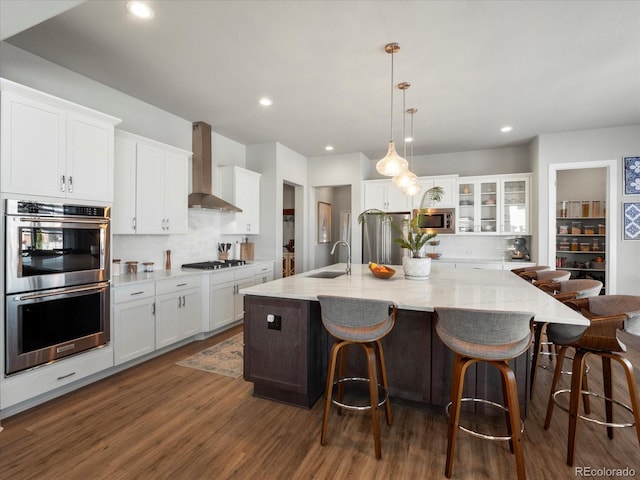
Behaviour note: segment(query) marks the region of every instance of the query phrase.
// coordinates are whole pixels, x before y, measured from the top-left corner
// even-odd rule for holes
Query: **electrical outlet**
[[[276,330],[280,331],[281,329],[281,316],[272,314],[267,314],[267,325],[268,329]]]

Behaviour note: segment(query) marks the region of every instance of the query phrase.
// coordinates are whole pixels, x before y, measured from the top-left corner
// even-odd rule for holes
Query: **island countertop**
[[[387,280],[375,278],[364,264],[353,264],[351,275],[342,275],[335,278],[315,278],[311,276],[322,271],[345,271],[346,264],[338,264],[257,285],[240,290],[240,294],[300,300],[317,300],[317,295],[334,295],[358,298],[388,299],[395,302],[399,309],[432,312],[437,306],[493,310],[526,311],[534,313],[536,322],[588,325],[588,319],[509,271],[460,269],[437,265],[434,261],[429,279],[421,280],[409,280],[404,278],[401,266],[391,266],[397,271],[393,277]]]

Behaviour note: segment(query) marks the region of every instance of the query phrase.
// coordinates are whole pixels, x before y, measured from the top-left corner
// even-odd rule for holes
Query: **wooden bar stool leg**
[[[454,357],[452,380],[450,399],[452,403],[449,411],[448,428],[447,435],[448,439],[446,463],[445,470],[445,477],[450,478],[452,474],[453,463],[455,454],[457,435],[463,390],[464,380],[464,376],[468,359],[465,359],[456,353]]]
[[[340,348],[340,353],[338,359],[338,379],[344,378],[348,360],[348,354],[350,342],[345,341],[341,343],[344,345]],[[339,382],[337,388],[337,398],[339,402],[343,402],[344,390],[344,386],[342,382]],[[338,406],[338,414],[341,415],[343,414],[343,409]]]
[[[611,360],[607,355],[602,355],[602,366],[603,382],[605,401],[606,423],[613,423],[613,396],[612,379]],[[607,426],[607,434],[610,439],[613,439],[614,435],[614,428],[610,426]]]
[[[500,376],[503,395],[503,405],[507,406],[507,410],[504,411],[505,418],[507,429],[507,435],[512,437],[511,424],[511,414],[508,408],[508,390],[509,386],[507,385],[505,376],[501,374]],[[513,437],[509,441],[510,452],[514,454]],[[498,368],[502,371],[500,366],[495,362],[490,362],[496,364],[497,368]],[[505,360],[505,364],[509,364]]]
[[[627,358],[619,356],[613,356],[612,358],[616,359],[622,366],[626,374],[627,382],[631,403],[631,407],[633,411],[635,427],[639,445],[640,445],[640,402],[638,388],[633,369],[633,366]]]
[[[559,379],[561,375],[562,369],[562,364],[568,348],[569,347],[563,346],[558,351],[556,367],[555,366],[550,392],[545,420],[544,425],[544,429],[547,430],[549,428],[555,404],[554,402],[553,395],[556,390]]]
[[[374,440],[374,446],[376,458],[381,458],[380,429],[378,410],[379,396],[378,391],[377,368],[376,351],[372,344],[363,345],[366,352],[368,369],[371,412],[372,427]]]
[[[519,407],[517,387],[515,376],[507,362],[498,364],[503,382],[506,387],[507,405],[509,417],[510,432],[512,436],[511,443],[515,457],[517,476],[518,480],[525,480],[526,476],[524,460],[524,450],[522,438],[520,412]]]
[[[581,394],[582,378],[584,374],[586,356],[590,353],[577,348],[573,359],[571,390],[569,412],[569,428],[567,456],[567,465],[573,466],[575,454],[575,450],[577,435],[577,429],[579,414],[579,405]]]
[[[336,360],[340,350],[344,342],[339,343],[335,343],[332,348],[327,378],[327,384],[325,394],[325,401],[321,434],[321,445],[326,445],[326,438],[330,408],[332,401],[332,396],[333,386],[336,364]]]
[[[533,351],[532,366],[530,382],[530,399],[533,399],[535,383],[536,381],[537,369],[542,348],[541,338],[543,329],[545,324],[535,323],[534,326],[534,336]]]
[[[382,385],[387,393],[387,395],[389,394],[387,377],[386,366],[384,355],[382,347],[380,340],[376,341],[378,366],[380,371]],[[385,405],[385,411],[387,424],[391,427],[393,419],[390,402],[389,397]]]

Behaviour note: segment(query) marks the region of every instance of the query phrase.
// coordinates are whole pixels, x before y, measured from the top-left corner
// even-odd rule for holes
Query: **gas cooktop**
[[[223,261],[210,261],[191,263],[182,265],[182,268],[190,268],[204,270],[212,270],[226,268],[243,265],[246,263],[244,260],[227,260]]]

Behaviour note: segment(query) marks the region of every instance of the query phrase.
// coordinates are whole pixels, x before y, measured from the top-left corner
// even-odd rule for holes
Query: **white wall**
[[[413,160],[412,171],[419,176],[429,176],[455,174],[466,176],[518,173],[524,173],[533,171],[527,146],[505,148],[427,155],[416,155]],[[367,167],[364,179],[384,178],[374,169],[378,159],[367,161]]]
[[[0,42],[0,76],[16,82],[122,119],[117,128],[187,150],[191,151],[192,126],[190,121],[181,118],[112,88],[71,71],[4,42]]]
[[[361,259],[362,239],[361,229],[357,222],[357,216],[363,209],[362,179],[369,159],[361,153],[353,153],[355,154],[335,155],[309,158],[308,169],[309,187],[343,186],[351,185],[351,221],[352,239],[351,246],[353,259]],[[315,208],[315,202],[310,208]]]
[[[555,205],[549,205],[550,188],[548,178],[550,169],[552,165],[579,162],[594,162],[594,166],[601,161],[614,160],[617,166],[615,205],[607,204],[608,215],[613,215],[618,221],[619,230],[616,243],[608,246],[608,250],[615,249],[617,261],[615,265],[610,265],[610,274],[614,276],[618,294],[640,295],[640,241],[622,241],[622,202],[640,201],[640,196],[624,196],[622,158],[626,156],[637,155],[640,150],[640,125],[631,126],[542,135],[537,140],[534,172],[537,180],[538,220],[536,230],[541,259],[549,258],[548,238],[555,233],[549,230],[549,218],[551,209],[555,209]]]

